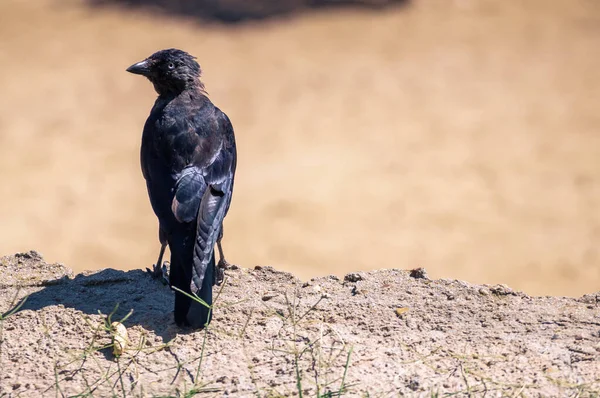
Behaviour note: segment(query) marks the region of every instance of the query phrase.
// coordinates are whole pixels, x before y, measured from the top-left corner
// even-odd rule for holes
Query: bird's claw
[[[216,267],[215,268],[215,272],[216,272],[214,285],[220,285],[223,283],[224,279],[224,270],[218,266]]]
[[[169,262],[165,261],[160,268],[157,264],[153,264],[153,269],[146,268],[146,271],[151,275],[153,279],[158,279],[160,278],[162,283],[165,285],[169,285],[169,281],[168,268]]]
[[[225,270],[230,268],[231,266],[231,264],[223,258],[221,258],[217,265],[218,267],[219,268]]]
[[[216,285],[220,285],[223,283],[224,279],[224,270],[225,270],[231,267],[231,264],[225,260],[226,259],[221,258],[216,267],[216,274],[215,283]]]

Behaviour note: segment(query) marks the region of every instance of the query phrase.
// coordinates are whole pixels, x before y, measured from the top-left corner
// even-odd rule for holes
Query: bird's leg
[[[218,263],[218,267],[222,269],[227,269],[231,267],[231,265],[225,258],[223,251],[221,242],[221,238],[220,237],[217,241],[217,245],[219,253],[220,259]]]
[[[216,284],[219,285],[223,282],[224,278],[224,270],[229,268],[232,265],[226,261],[223,251],[221,241],[223,237],[223,229],[222,227],[219,236],[217,240],[217,246],[219,253],[220,260],[219,261],[216,268]]]
[[[167,267],[168,262],[163,263],[162,259],[167,245],[167,241],[164,232],[161,227],[159,230],[159,239],[161,243],[161,247],[157,261],[153,266],[153,269],[146,268],[147,272],[155,279],[162,277],[163,284],[169,284],[169,279]]]
[[[162,278],[163,284],[168,284],[169,280],[167,266],[168,262],[162,262],[163,255],[166,248],[166,241],[165,243],[161,243],[161,247],[158,258],[156,264],[153,265],[153,269],[146,268],[147,272],[151,274],[154,279]]]

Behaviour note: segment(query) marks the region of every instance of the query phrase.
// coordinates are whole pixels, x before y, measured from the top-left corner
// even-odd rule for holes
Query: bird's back
[[[237,156],[233,129],[229,120],[205,95],[185,92],[172,99],[158,98],[144,128],[141,150],[141,164],[152,206],[167,237],[172,256],[171,267],[171,284],[189,293],[195,290],[189,286],[195,286],[205,301],[212,302],[212,289],[214,266],[214,240],[222,227],[222,220],[230,207]],[[175,316],[196,320],[206,318],[206,307],[194,308],[194,303],[179,296],[176,302]],[[204,195],[209,186],[224,190],[219,198],[221,210],[215,211],[205,205],[203,212],[201,203],[209,194]],[[199,213],[204,214],[204,219],[198,220]],[[198,269],[203,270],[198,278]]]
[[[188,94],[183,94],[172,99],[158,97],[144,127],[141,146],[141,164],[142,172],[146,181],[148,192],[153,209],[162,224],[167,227],[177,223],[171,208],[174,194],[173,190],[179,174],[188,165],[192,163],[194,154],[202,144],[200,136],[204,130],[202,120],[213,111],[214,107],[208,98],[202,95],[191,98]],[[198,197],[202,196],[202,192],[198,192]]]

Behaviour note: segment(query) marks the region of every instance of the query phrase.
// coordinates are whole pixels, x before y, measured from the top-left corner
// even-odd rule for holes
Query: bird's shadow
[[[131,314],[124,322],[126,327],[138,325],[162,338],[163,342],[168,342],[178,334],[184,334],[192,331],[179,328],[175,325],[173,318],[174,293],[169,287],[154,279],[147,272],[140,270],[123,271],[112,269],[105,269],[90,275],[80,274],[72,278],[64,277],[58,280],[52,281],[40,290],[29,295],[18,311],[31,310],[35,311],[50,306],[60,305],[80,311],[85,314],[96,315],[100,313],[104,315],[112,314],[111,318],[114,322],[121,320],[132,310]]]

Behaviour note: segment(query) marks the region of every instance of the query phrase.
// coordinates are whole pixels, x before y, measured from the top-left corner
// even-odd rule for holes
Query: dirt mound
[[[0,258],[0,310],[5,312],[0,325],[0,396],[46,396],[82,394],[109,396],[191,395],[201,392],[233,396],[344,395],[386,396],[396,393],[416,396],[454,393],[503,395],[590,396],[600,391],[600,293],[576,299],[553,297],[534,298],[504,286],[473,285],[454,280],[430,280],[424,271],[384,270],[347,275],[343,280],[336,277],[317,278],[304,283],[292,275],[266,267],[230,270],[216,302],[213,323],[204,331],[179,330],[172,321],[173,292],[138,269],[126,272],[109,269],[75,275],[62,264],[46,264],[36,251]],[[114,357],[110,324],[120,320],[128,329],[128,344],[122,356]],[[11,314],[6,311],[21,304],[19,310]]]
[[[587,0],[475,1],[424,0],[378,12],[351,10],[308,13],[299,17],[229,27],[107,7],[91,9],[84,0],[1,0],[0,5],[0,85],[2,92],[0,111],[0,255],[38,248],[48,260],[69,263],[75,271],[106,268],[143,269],[154,262],[158,253],[157,222],[149,202],[139,163],[141,130],[156,96],[151,84],[124,72],[127,66],[161,48],[178,47],[198,56],[211,99],[232,118],[238,142],[239,158],[234,199],[225,223],[225,250],[230,261],[248,266],[273,264],[302,278],[385,268],[424,266],[434,278],[455,278],[477,283],[505,283],[528,293],[577,296],[597,291],[600,285],[600,84],[600,2]]]

